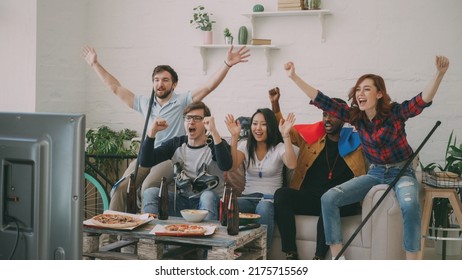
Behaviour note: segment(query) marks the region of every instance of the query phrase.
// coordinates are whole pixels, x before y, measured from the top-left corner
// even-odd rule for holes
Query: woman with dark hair
[[[274,225],[274,213],[273,198],[275,191],[283,185],[283,169],[284,165],[293,170],[297,164],[297,158],[290,137],[290,131],[295,121],[294,113],[290,113],[285,121],[282,118],[279,124],[274,114],[270,109],[264,108],[256,111],[251,118],[251,132],[246,140],[241,141],[238,147],[238,140],[241,130],[240,123],[236,122],[233,115],[227,115],[225,121],[232,138],[231,143],[231,152],[233,160],[233,170],[237,169],[244,161],[245,167],[245,188],[238,202],[240,212],[253,213],[261,215],[260,223],[267,225],[267,245],[269,249],[271,244]]]
[[[443,56],[436,56],[436,75],[423,91],[410,100],[405,101],[400,104],[393,102],[387,92],[383,78],[372,74],[367,74],[360,77],[349,93],[349,97],[352,101],[351,107],[333,100],[305,82],[295,72],[295,68],[292,62],[286,63],[284,67],[288,75],[305,94],[310,98],[313,105],[338,118],[355,126],[359,133],[365,156],[371,164],[367,174],[352,179],[331,189],[324,194],[321,199],[323,218],[325,228],[326,242],[330,247],[332,256],[336,257],[343,247],[341,223],[339,207],[362,200],[370,189],[377,184],[388,184],[392,182],[414,152],[406,140],[405,123],[408,119],[419,115],[426,107],[430,106],[438,88],[449,66],[449,60]],[[406,252],[407,259],[416,259],[421,249],[421,224],[420,209],[418,197],[420,188],[411,165],[393,187],[401,209],[403,220],[403,246]],[[344,259],[344,255],[339,258]]]

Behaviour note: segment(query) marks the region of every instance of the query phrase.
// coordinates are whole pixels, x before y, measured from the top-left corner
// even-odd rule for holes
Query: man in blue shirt
[[[169,125],[167,129],[161,132],[156,136],[155,147],[160,146],[164,141],[176,136],[185,135],[182,115],[184,108],[191,103],[200,101],[217,88],[219,84],[223,81],[231,67],[241,62],[248,62],[247,58],[250,56],[249,49],[244,46],[234,52],[231,46],[221,68],[204,84],[194,90],[181,94],[176,94],[174,90],[178,83],[178,75],[169,65],[160,65],[155,68],[152,75],[153,85],[153,89],[155,92],[155,97],[148,126],[150,126],[152,122],[157,116],[166,119]],[[82,52],[83,58],[93,69],[104,84],[129,107],[145,116],[148,111],[150,96],[135,95],[133,92],[126,88],[99,63],[95,49],[88,46],[84,46]],[[171,161],[166,161],[151,168],[139,167],[135,185],[138,186],[141,184],[141,194],[146,188],[158,187],[162,177],[167,177],[167,182],[172,181],[173,175],[173,169]],[[126,196],[128,185],[128,180],[123,180],[111,196],[110,210],[125,212],[126,206]],[[123,176],[124,178],[135,171],[136,160],[129,165]]]

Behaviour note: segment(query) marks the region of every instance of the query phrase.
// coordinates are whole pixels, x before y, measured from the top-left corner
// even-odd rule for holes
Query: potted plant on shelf
[[[204,6],[200,5],[193,9],[193,17],[190,21],[190,24],[194,26],[197,29],[204,31],[204,44],[212,44],[213,40],[212,31],[213,24],[217,22],[210,19],[210,16],[214,14],[208,13],[205,8]]]
[[[225,28],[224,31],[224,38],[225,44],[230,45],[234,44],[233,43],[233,37],[231,33],[228,28]]]
[[[320,9],[321,5],[321,0],[304,0],[304,9],[311,10],[316,10]]]
[[[458,145],[456,137],[453,138],[453,130],[449,137],[445,152],[445,159],[444,166],[434,162],[424,166],[420,163],[423,173],[422,182],[432,187],[449,188],[462,188],[462,180],[461,176],[462,172],[462,143]],[[447,198],[435,198],[433,201],[432,221],[434,222],[433,226],[436,228],[450,228],[451,224],[450,218],[452,211],[451,206]],[[431,235],[438,236],[438,230],[436,229]],[[447,232],[443,231],[443,237],[447,237]]]

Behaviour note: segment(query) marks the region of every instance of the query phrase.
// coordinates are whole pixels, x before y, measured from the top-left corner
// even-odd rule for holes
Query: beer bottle
[[[222,196],[220,199],[220,221],[222,226],[227,226],[227,217],[228,209],[227,205],[229,204],[229,200],[231,191],[231,187],[227,186],[226,180],[224,183],[224,191]]]
[[[135,177],[133,173],[131,175],[130,173],[127,191],[127,213],[137,214],[138,207],[137,204],[136,191],[137,193],[135,182]]]
[[[159,195],[158,214],[158,219],[161,220],[167,220],[168,218],[169,199],[168,188],[166,184],[166,177],[162,177],[160,187]]]
[[[227,233],[230,235],[237,235],[239,232],[239,209],[236,195],[231,188],[230,196],[228,204],[227,223]]]

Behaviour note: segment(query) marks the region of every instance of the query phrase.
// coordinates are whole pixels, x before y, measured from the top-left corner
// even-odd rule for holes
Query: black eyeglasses
[[[197,115],[186,115],[185,114],[184,119],[187,122],[191,122],[193,119],[195,122],[199,122],[203,120],[204,118],[204,117]]]

